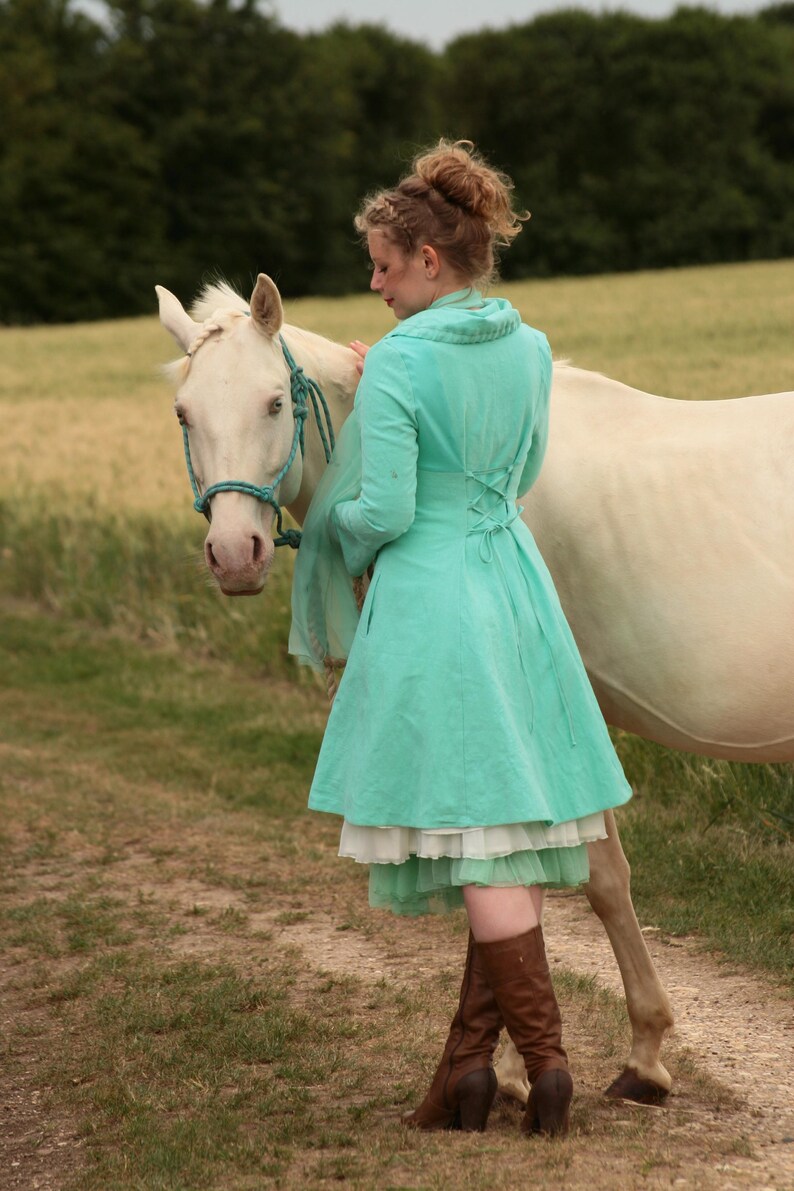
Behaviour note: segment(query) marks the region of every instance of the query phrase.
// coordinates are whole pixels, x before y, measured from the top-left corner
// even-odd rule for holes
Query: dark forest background
[[[258,269],[270,272],[287,295],[348,293],[365,285],[365,260],[352,229],[352,214],[366,190],[394,182],[417,148],[441,135],[469,137],[516,181],[518,197],[534,216],[502,267],[506,277],[599,272],[794,255],[794,3],[777,4],[752,17],[724,17],[706,9],[682,8],[665,20],[566,10],[502,31],[462,36],[437,53],[374,26],[338,26],[320,34],[296,35],[251,0],[109,0],[103,20],[93,19],[65,0],[0,0],[0,322],[109,318],[154,310],[152,286],[160,281],[186,298],[210,274],[221,273],[247,290]]]

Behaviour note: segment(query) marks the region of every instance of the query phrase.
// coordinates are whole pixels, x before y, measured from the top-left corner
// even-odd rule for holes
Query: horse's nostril
[[[253,547],[252,552],[252,559],[255,564],[259,564],[262,560],[264,549],[264,542],[261,536],[257,535],[253,535],[252,538]]]
[[[205,545],[205,551],[207,564],[211,570],[218,570],[218,563],[213,552],[211,543],[207,542]]]

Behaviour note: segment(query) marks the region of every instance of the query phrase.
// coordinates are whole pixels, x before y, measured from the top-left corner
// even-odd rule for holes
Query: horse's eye
[[[277,413],[283,408],[284,402],[282,398],[278,398],[272,403],[270,413]]]
[[[180,406],[175,407],[175,412],[178,422],[183,426],[187,426],[188,424],[186,415],[184,409]]]

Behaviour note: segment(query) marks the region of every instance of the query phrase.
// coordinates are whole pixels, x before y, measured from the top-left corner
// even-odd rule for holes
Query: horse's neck
[[[293,356],[306,375],[317,383],[327,403],[334,431],[337,435],[352,408],[359,377],[356,367],[357,357],[351,349],[300,328],[285,324],[282,333]],[[303,478],[298,496],[289,506],[289,512],[301,524],[310,501],[326,465],[324,447],[311,410],[307,419],[305,453],[303,463]]]

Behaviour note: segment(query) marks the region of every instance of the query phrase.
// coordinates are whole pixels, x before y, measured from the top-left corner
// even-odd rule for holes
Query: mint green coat
[[[361,431],[361,496],[336,504],[331,517],[350,574],[360,574],[374,561],[374,573],[343,678],[329,718],[310,795],[310,808],[340,814],[357,825],[457,828],[532,821],[563,822],[626,802],[630,794],[549,574],[515,501],[539,474],[547,438],[552,357],[545,336],[525,325],[507,300],[487,299],[476,309],[467,308],[458,293],[403,321],[370,350],[356,399]]]

